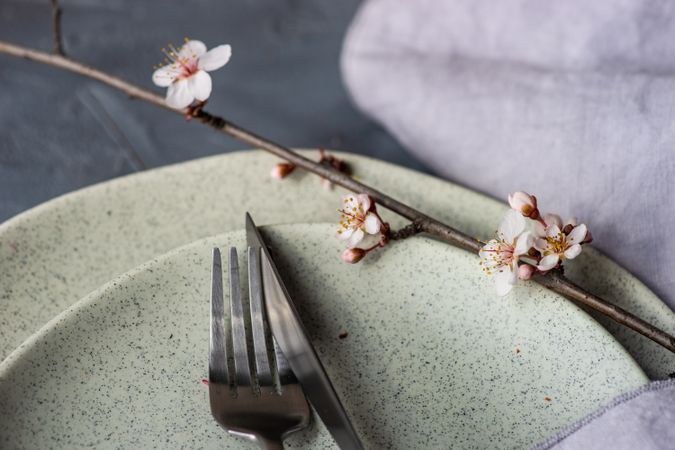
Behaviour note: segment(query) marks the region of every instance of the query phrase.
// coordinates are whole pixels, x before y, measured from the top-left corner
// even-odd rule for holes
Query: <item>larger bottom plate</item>
[[[341,263],[333,224],[268,226],[263,229],[277,255],[280,269],[324,364],[368,448],[517,448],[529,446],[591,411],[618,394],[648,382],[641,369],[611,335],[573,304],[534,284],[517,290],[508,300],[497,298],[470,254],[421,236],[400,242],[354,266]],[[250,448],[249,444],[228,435],[210,416],[206,386],[201,383],[207,372],[211,248],[237,246],[243,256],[244,232],[236,232],[200,241],[159,258],[102,287],[48,324],[0,365],[0,446],[4,448],[155,448]],[[316,421],[312,428],[288,439],[293,448],[332,448],[334,444],[321,424]]]

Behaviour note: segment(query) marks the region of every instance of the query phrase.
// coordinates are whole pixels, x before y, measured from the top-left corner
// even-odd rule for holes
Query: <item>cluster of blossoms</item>
[[[173,108],[181,109],[192,105],[195,100],[204,103],[209,97],[212,90],[212,80],[208,72],[216,70],[225,65],[231,57],[231,47],[227,45],[220,45],[207,51],[206,45],[202,41],[185,39],[185,44],[178,50],[171,44],[168,49],[161,49],[166,56],[165,63],[155,68],[152,79],[157,86],[167,87],[166,103]]]
[[[498,295],[503,296],[509,293],[519,279],[527,280],[536,274],[542,274],[560,267],[563,260],[576,258],[581,252],[582,245],[592,241],[592,235],[585,224],[577,224],[576,219],[570,219],[564,224],[559,215],[551,214],[541,215],[538,209],[536,197],[523,192],[516,192],[508,197],[511,208],[503,219],[496,234],[495,238],[485,243],[479,253],[483,270],[490,275],[494,275]],[[533,231],[526,230],[526,218],[534,221]]]
[[[339,238],[345,241],[348,247],[341,255],[342,260],[352,264],[357,263],[365,257],[367,253],[388,244],[388,224],[383,222],[377,211],[375,202],[366,194],[348,194],[342,197],[342,205],[338,211],[341,215],[340,228],[337,232]],[[366,244],[366,248],[357,247],[360,244]]]
[[[503,296],[509,292],[519,279],[527,280],[536,274],[541,274],[560,267],[563,260],[576,258],[582,250],[581,245],[593,240],[585,224],[578,224],[574,218],[563,224],[560,217],[554,214],[541,215],[537,207],[537,198],[524,192],[516,192],[508,197],[511,209],[502,221],[494,239],[486,242],[479,253],[483,270],[490,275],[494,275],[498,294]],[[208,73],[225,65],[231,57],[231,46],[220,45],[208,51],[204,42],[186,39],[185,43],[179,50],[170,44],[169,50],[164,49],[166,65],[157,67],[152,77],[154,84],[168,88],[166,99],[168,105],[174,108],[201,107],[211,94],[212,80]],[[389,238],[389,225],[383,222],[376,209],[375,202],[366,194],[348,194],[342,199],[340,228],[337,235],[348,244],[341,257],[345,262],[356,263],[363,259],[367,253],[388,244]],[[319,163],[344,173],[350,174],[349,166],[343,161],[320,150]],[[278,163],[272,171],[270,176],[282,180],[293,172],[297,166],[290,163]],[[526,217],[534,221],[533,232],[526,230]],[[324,187],[331,188],[330,180],[321,179]]]

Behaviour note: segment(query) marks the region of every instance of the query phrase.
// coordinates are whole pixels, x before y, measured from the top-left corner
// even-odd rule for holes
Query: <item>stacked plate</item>
[[[90,447],[107,448],[246,448],[248,444],[227,434],[211,419],[206,386],[211,248],[244,247],[243,214],[249,210],[259,225],[268,224],[267,232],[282,259],[278,262],[316,347],[367,448],[506,447],[528,447],[604,404],[616,395],[671,373],[675,359],[659,346],[609,321],[592,317],[566,300],[533,284],[518,286],[507,299],[497,298],[472,255],[422,236],[399,242],[353,266],[339,262],[340,243],[334,238],[341,189],[324,190],[314,176],[298,173],[283,181],[272,180],[268,174],[277,160],[261,152],[248,151],[176,165],[111,181],[58,198],[0,225],[0,372],[0,448]],[[506,205],[433,177],[355,155],[343,154],[361,180],[476,237],[489,238]],[[569,276],[582,284],[664,329],[675,329],[675,315],[641,283],[598,252],[590,250],[569,266]],[[334,448],[328,433],[317,418],[309,429],[288,439],[293,448]],[[383,217],[396,228],[405,222],[383,210]]]

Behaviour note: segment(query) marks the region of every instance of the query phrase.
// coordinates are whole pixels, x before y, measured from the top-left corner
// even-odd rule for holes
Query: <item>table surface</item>
[[[171,42],[179,44],[185,36],[203,41],[210,47],[224,42],[233,45],[233,58],[225,68],[213,73],[214,89],[208,109],[285,145],[299,147],[326,147],[368,155],[425,172],[425,168],[378,125],[352,107],[340,77],[339,58],[344,33],[360,2],[356,0],[314,0],[310,2],[262,0],[236,1],[191,0],[173,3],[169,6],[158,1],[139,2],[131,0],[62,0],[65,49],[69,56],[148,88],[163,92],[151,83],[152,67],[162,59],[161,48]],[[0,222],[20,212],[56,196],[101,181],[138,171],[195,158],[242,149],[245,145],[140,102],[129,100],[118,92],[87,79],[46,66],[0,55],[0,137]],[[48,51],[52,48],[51,13],[48,0],[4,0],[0,5],[0,39]]]

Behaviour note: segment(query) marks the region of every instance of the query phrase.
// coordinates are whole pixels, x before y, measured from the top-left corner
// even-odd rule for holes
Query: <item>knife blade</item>
[[[310,340],[265,243],[251,216],[246,213],[246,232],[248,246],[261,248],[263,287],[267,317],[272,333],[309,400],[341,449],[352,449],[359,450],[363,447],[343,406]]]

